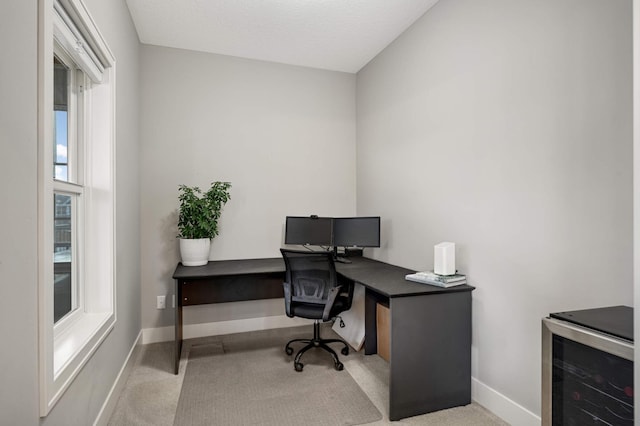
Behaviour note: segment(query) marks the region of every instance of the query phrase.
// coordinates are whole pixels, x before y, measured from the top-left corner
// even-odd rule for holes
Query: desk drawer
[[[182,306],[250,300],[277,298],[283,298],[283,273],[266,273],[265,274],[245,275],[221,276],[200,280],[185,280],[180,282],[181,293],[179,296]]]

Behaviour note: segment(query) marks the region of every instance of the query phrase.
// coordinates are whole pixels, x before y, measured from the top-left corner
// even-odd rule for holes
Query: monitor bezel
[[[310,216],[285,216],[285,230],[284,241],[285,245],[296,245],[307,246],[307,245],[323,247],[328,247],[332,246],[333,242],[333,217],[321,217],[312,215]],[[311,221],[315,220],[319,220],[323,221],[328,220],[329,222],[329,241],[319,242],[306,242],[302,243],[298,242],[291,242],[287,240],[288,235],[289,223],[289,219],[305,219]]]
[[[381,216],[355,216],[353,217],[334,217],[333,219],[332,238],[334,247],[357,247],[364,248],[368,247],[379,248],[381,243]],[[365,219],[377,219],[377,245],[373,245],[367,244],[363,245],[359,244],[353,245],[346,245],[336,242],[336,221],[364,220]]]

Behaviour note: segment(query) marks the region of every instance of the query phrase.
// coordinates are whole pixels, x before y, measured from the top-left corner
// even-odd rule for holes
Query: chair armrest
[[[323,312],[322,320],[327,322],[330,318],[330,313],[332,309],[336,299],[342,287],[341,285],[331,288]]]
[[[290,317],[294,317],[291,313],[291,309],[292,293],[291,284],[287,282],[283,282],[284,295],[285,305],[285,311],[287,316]]]

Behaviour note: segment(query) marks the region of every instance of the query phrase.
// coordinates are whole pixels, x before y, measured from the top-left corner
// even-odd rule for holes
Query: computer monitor
[[[333,247],[380,247],[380,216],[374,217],[359,217],[337,218],[333,218]]]
[[[298,245],[307,245],[328,246],[332,246],[332,228],[333,220],[332,218],[312,216],[303,217],[295,216],[286,216],[285,240],[285,244]]]

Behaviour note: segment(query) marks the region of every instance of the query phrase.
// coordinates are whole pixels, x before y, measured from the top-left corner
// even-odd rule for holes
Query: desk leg
[[[389,304],[389,299],[366,288],[365,297],[365,344],[364,342],[365,355],[377,354],[377,304],[380,303],[386,306]]]
[[[174,374],[178,375],[181,353],[183,336],[182,335],[182,297],[181,284],[176,278],[175,283],[175,295],[176,299],[175,316],[175,337],[174,360]]]
[[[453,292],[434,295],[422,295],[394,298],[390,299],[391,332],[389,418],[393,420],[453,407],[466,405],[471,402],[471,292]]]
[[[378,297],[368,289],[366,289],[365,294],[365,339],[364,343],[365,355],[377,354],[377,337],[376,314],[376,306]]]

